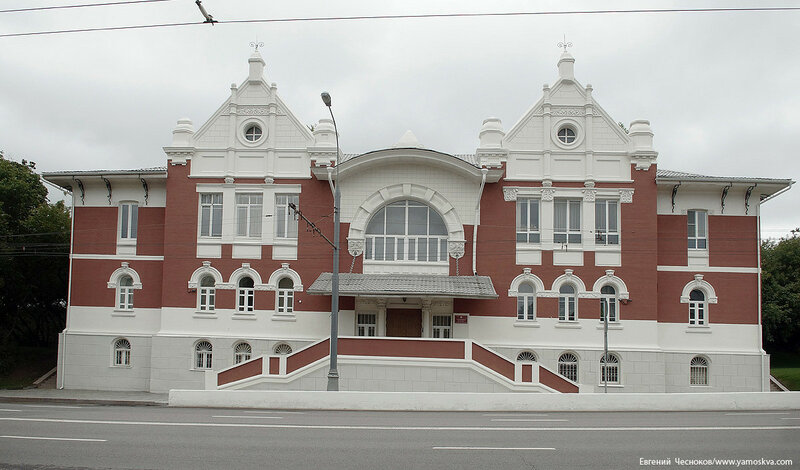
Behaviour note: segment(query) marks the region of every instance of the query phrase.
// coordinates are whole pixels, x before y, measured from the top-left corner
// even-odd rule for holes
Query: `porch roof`
[[[423,274],[377,274],[339,273],[339,294],[343,296],[432,296],[479,299],[493,299],[498,297],[489,276],[451,276]],[[332,273],[322,273],[307,290],[310,295],[331,295],[332,291],[331,284]]]

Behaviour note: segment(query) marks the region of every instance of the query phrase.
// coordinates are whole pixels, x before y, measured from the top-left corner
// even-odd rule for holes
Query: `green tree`
[[[47,202],[47,190],[35,171],[35,163],[23,160],[19,163],[6,158],[0,150],[0,326],[0,350],[6,350],[16,345],[37,346],[51,346],[57,342],[57,334],[64,326],[67,294],[68,260],[70,233],[70,215],[62,200],[53,205]],[[0,362],[5,355],[0,351]]]
[[[795,229],[790,236],[783,238],[778,241],[763,241],[761,248],[762,286],[762,317],[764,345],[769,352],[782,351],[800,351],[800,229]]]

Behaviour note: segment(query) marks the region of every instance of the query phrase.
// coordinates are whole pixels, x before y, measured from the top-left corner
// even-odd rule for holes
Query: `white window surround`
[[[541,297],[541,293],[545,291],[544,285],[541,279],[537,276],[531,273],[531,268],[523,268],[523,273],[517,276],[512,281],[508,293],[508,297],[519,298],[520,295],[519,288],[523,283],[527,283],[533,286],[534,290],[533,295],[536,298]],[[535,302],[534,305],[534,319],[519,319],[516,311],[515,313],[515,326],[538,326]]]
[[[138,230],[138,201],[120,201],[118,207],[118,216],[117,243],[121,245],[136,245]]]
[[[216,314],[216,305],[214,309],[202,310],[200,308],[200,288],[201,290],[200,281],[206,276],[211,276],[214,280],[215,284],[213,288],[215,290],[219,289],[219,287],[223,282],[223,278],[220,272],[216,268],[212,267],[210,261],[203,261],[201,267],[196,269],[192,274],[188,283],[188,289],[198,291],[198,300],[196,308],[196,313],[204,315],[212,316]]]
[[[709,371],[711,366],[711,361],[706,355],[696,355],[690,360],[689,369],[690,386],[706,387],[710,386],[710,375]]]
[[[681,294],[680,301],[682,303],[690,303],[690,295],[691,291],[697,289],[705,293],[707,304],[714,304],[718,303],[718,299],[712,285],[703,279],[705,275],[699,274],[695,274],[694,279],[686,284],[683,289]]]
[[[116,269],[111,275],[107,284],[107,288],[116,290],[114,311],[120,313],[118,312],[133,314],[133,308],[127,309],[120,309],[118,300],[120,287],[119,283],[122,278],[129,275],[133,282],[131,286],[125,286],[134,290],[142,289],[142,284],[139,275],[134,269],[130,267],[128,262],[122,262],[121,267]]]
[[[605,270],[606,274],[597,279],[594,284],[592,289],[592,293],[600,293],[603,286],[610,285],[615,288],[617,297],[620,300],[628,300],[630,295],[627,287],[624,281],[614,274],[614,270]]]
[[[534,351],[528,350],[523,350],[518,353],[516,358],[516,362],[531,363],[538,362],[538,358]]]
[[[250,266],[250,263],[242,263],[242,266],[233,271],[227,282],[218,283],[215,288],[218,290],[233,290],[238,288],[238,284],[240,279],[245,276],[249,276],[253,279],[254,285],[253,289],[256,291],[264,291],[269,290],[266,284],[264,284],[260,275],[257,271]]]
[[[269,135],[267,123],[261,117],[248,117],[239,124],[236,135],[239,142],[243,145],[250,148],[261,146],[267,142]],[[261,135],[258,139],[251,141],[247,139],[246,134],[247,129],[253,125],[257,125],[261,130]]]
[[[562,118],[560,119],[554,120],[551,130],[551,139],[559,148],[566,149],[573,149],[579,146],[583,141],[586,133],[583,125],[578,120],[570,118]],[[573,141],[568,143],[563,142],[559,139],[558,132],[565,127],[571,128],[575,133],[575,137]]]
[[[368,223],[378,210],[394,202],[409,200],[424,204],[436,211],[443,220],[447,230],[449,257],[460,258],[464,255],[465,236],[462,222],[454,207],[443,195],[432,189],[418,184],[401,183],[388,186],[377,191],[368,197],[364,201],[356,210],[349,228],[348,237],[348,250],[352,256],[359,256],[363,254],[366,228]]]
[[[265,286],[264,290],[273,291],[277,290],[277,285],[281,278],[288,277],[294,282],[294,292],[303,292],[303,286],[300,275],[295,271],[289,267],[290,263],[281,263],[281,268],[277,269],[270,276],[268,282]]]
[[[246,341],[238,341],[233,345],[234,355],[234,364],[239,364],[247,361],[252,358],[252,346]]]
[[[112,367],[128,368],[132,367],[131,359],[132,355],[132,347],[130,341],[126,338],[121,337],[113,339],[112,343]]]
[[[577,384],[579,376],[579,369],[580,357],[575,351],[564,351],[558,356],[557,363],[557,371],[560,376]]]
[[[192,365],[191,369],[198,370],[209,370],[213,368],[213,344],[207,339],[200,339],[194,343],[192,350],[193,350],[192,359]]]
[[[621,377],[621,359],[619,354],[608,351],[608,362],[606,365],[605,354],[601,354],[599,362],[600,363],[599,372],[599,385],[603,386],[605,384],[618,386],[622,384]],[[604,374],[606,380],[604,382]]]

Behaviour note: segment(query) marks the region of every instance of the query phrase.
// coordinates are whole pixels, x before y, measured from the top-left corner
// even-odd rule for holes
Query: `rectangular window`
[[[554,203],[554,243],[581,244],[581,207],[582,201],[578,200],[556,199]]]
[[[707,212],[698,210],[687,210],[688,228],[688,249],[704,250],[707,249]]]
[[[517,212],[516,217],[516,237],[517,243],[540,243],[540,204],[538,199],[522,198],[518,198],[516,208]]]
[[[261,237],[262,227],[262,220],[263,194],[236,194],[236,224],[237,230],[236,235],[243,237]]]
[[[618,245],[620,237],[619,234],[619,205],[617,200],[599,200],[595,202],[595,243],[598,245]]]
[[[138,211],[138,203],[122,203],[119,208],[120,212],[120,217],[119,228],[120,226],[119,237],[122,239],[137,239]]]
[[[376,336],[376,324],[377,314],[357,314],[357,327],[356,331],[358,336]]]
[[[298,231],[298,223],[293,210],[288,206],[293,203],[296,208],[299,208],[299,196],[291,194],[276,194],[275,235],[278,238],[291,238],[296,239]]]
[[[433,331],[432,329],[433,338],[452,338],[452,317],[449,315],[434,315],[432,318]]]
[[[200,235],[203,237],[222,237],[222,226],[223,194],[200,194]]]

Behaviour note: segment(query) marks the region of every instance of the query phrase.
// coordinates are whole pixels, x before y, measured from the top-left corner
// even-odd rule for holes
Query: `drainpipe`
[[[472,267],[473,275],[477,276],[477,238],[478,226],[480,222],[480,205],[488,171],[488,168],[481,168],[481,182],[476,205],[475,214],[475,218],[473,226],[472,251]]]
[[[57,389],[63,389],[65,378],[65,366],[66,362],[65,358],[67,338],[67,332],[69,327],[71,300],[71,290],[73,274],[73,260],[75,213],[75,200],[74,193],[70,191],[71,199],[71,221],[70,244],[69,256],[68,279],[67,305],[65,323],[65,328],[62,332],[57,363],[57,378],[56,383]]]

